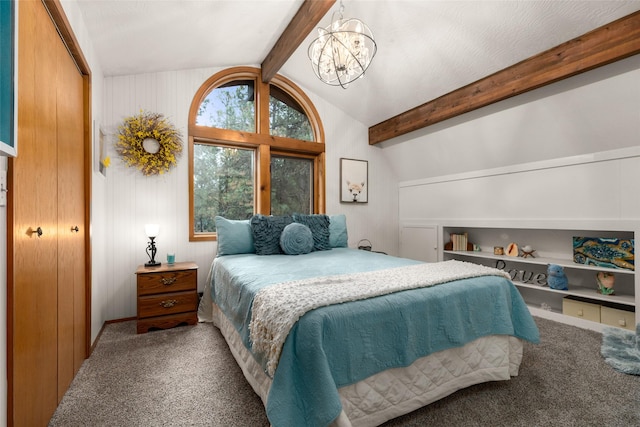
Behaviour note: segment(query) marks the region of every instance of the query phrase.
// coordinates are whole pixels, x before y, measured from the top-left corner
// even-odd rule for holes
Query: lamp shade
[[[149,237],[157,237],[159,233],[159,225],[157,224],[146,224],[145,227],[145,234]]]

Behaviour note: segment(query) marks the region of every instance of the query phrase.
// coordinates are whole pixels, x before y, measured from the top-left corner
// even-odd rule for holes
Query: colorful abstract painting
[[[634,239],[605,238],[583,237],[573,237],[573,252],[574,262],[581,264],[594,265],[599,267],[618,268],[631,270],[635,270],[634,261]]]
[[[14,74],[14,10],[15,6],[13,1],[4,0],[0,0],[0,152],[6,155],[15,156],[16,152],[14,137],[14,91],[15,87]]]

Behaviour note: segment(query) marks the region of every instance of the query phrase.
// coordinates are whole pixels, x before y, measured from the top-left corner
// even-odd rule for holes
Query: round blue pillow
[[[310,228],[303,224],[297,223],[290,223],[283,230],[280,239],[280,245],[284,253],[288,255],[296,255],[309,253],[313,250],[314,244],[313,236]]]

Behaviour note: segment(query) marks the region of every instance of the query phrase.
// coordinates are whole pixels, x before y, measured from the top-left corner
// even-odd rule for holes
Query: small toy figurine
[[[605,295],[614,295],[615,274],[608,272],[598,272],[596,275],[596,280],[598,287],[598,293]]]
[[[548,264],[547,275],[548,273],[547,283],[551,289],[560,290],[568,290],[568,280],[562,266],[554,264]]]

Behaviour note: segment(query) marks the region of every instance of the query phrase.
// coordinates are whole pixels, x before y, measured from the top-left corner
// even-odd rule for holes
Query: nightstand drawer
[[[193,311],[197,310],[198,296],[195,291],[169,293],[150,296],[138,297],[138,317],[142,318],[172,314]]]
[[[611,307],[601,306],[601,323],[616,327],[623,328],[635,331],[635,312],[616,309]]]
[[[196,290],[197,282],[197,270],[179,270],[177,271],[168,271],[153,273],[142,274],[138,276],[138,295],[148,295],[169,292],[173,292],[191,290]]]

